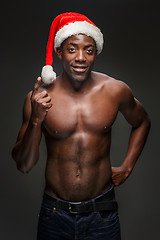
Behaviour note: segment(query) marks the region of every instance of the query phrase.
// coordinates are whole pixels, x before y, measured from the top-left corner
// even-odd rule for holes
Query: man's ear
[[[62,58],[62,47],[58,47],[57,49],[56,47],[56,53],[59,59],[61,60]]]

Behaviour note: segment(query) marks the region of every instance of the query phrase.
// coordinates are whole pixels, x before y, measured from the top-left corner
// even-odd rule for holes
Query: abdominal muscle
[[[45,190],[49,195],[53,196],[69,201],[83,201],[88,200],[101,194],[109,189],[111,184],[111,168],[109,156],[110,141],[110,137],[102,137],[98,139],[93,137],[90,140],[90,137],[86,136],[84,141],[79,139],[77,140],[73,137],[66,140],[54,141],[48,140],[46,139],[48,147],[48,158],[46,168],[46,186]]]

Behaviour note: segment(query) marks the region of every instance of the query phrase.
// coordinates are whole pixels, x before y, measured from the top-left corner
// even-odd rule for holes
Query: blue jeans
[[[40,211],[38,227],[37,240],[121,240],[120,231],[120,226],[118,212],[117,210],[111,211],[94,211],[89,213],[81,214],[71,214],[67,212],[60,209],[53,208],[49,203],[42,202],[41,211]]]

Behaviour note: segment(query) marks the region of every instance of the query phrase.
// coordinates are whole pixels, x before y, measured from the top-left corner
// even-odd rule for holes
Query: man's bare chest
[[[69,135],[75,132],[91,132],[99,134],[101,132],[105,131],[109,131],[116,117],[118,110],[118,104],[110,97],[98,95],[90,95],[84,96],[80,98],[75,98],[63,95],[61,96],[56,95],[53,99],[53,106],[49,111],[44,122],[44,126],[48,133],[54,136],[57,132],[63,135]]]

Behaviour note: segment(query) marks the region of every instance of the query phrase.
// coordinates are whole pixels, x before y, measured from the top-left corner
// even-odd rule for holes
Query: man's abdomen
[[[57,142],[50,143],[48,151],[51,152],[47,161],[46,172],[46,191],[51,195],[56,196],[65,200],[72,201],[82,201],[90,199],[108,190],[110,186],[111,182],[111,168],[109,156],[110,148],[110,137],[104,137],[90,136],[84,133],[85,134],[79,134],[67,140]]]

